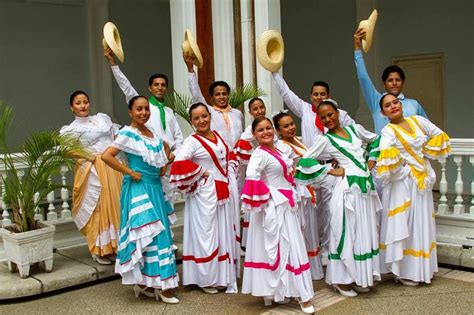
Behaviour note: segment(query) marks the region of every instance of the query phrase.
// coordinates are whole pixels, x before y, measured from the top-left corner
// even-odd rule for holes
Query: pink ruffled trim
[[[263,181],[259,180],[246,180],[244,185],[242,189],[241,200],[242,198],[242,209],[249,210],[260,211],[262,207],[266,205],[270,198],[270,190]]]

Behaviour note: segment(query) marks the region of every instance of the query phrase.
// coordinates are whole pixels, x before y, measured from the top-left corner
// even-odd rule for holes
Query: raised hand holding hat
[[[363,50],[367,53],[371,47],[372,44],[375,27],[378,15],[378,13],[376,9],[375,8],[367,20],[362,20],[359,24],[358,29],[355,35],[356,37],[356,35],[360,36],[362,42],[362,46]]]
[[[102,40],[102,44],[105,51],[109,46],[112,51],[123,64],[124,60],[124,53],[122,47],[119,31],[118,30],[114,23],[110,22],[107,22],[104,26],[103,32],[104,36]]]
[[[182,44],[182,47],[183,55],[186,56],[192,55],[194,58],[193,63],[199,68],[201,68],[203,64],[203,59],[198,45],[194,37],[189,29],[187,29],[185,33],[185,38]]]
[[[277,72],[281,67],[283,63],[284,57],[284,44],[283,39],[281,35],[278,31],[272,30],[267,30],[261,34],[257,43],[257,56],[258,60],[262,67],[271,72]]]

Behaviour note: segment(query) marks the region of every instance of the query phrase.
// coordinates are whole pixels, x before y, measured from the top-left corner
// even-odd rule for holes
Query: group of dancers
[[[76,119],[60,131],[78,136],[91,155],[78,157],[75,171],[73,197],[73,215],[78,228],[84,233],[93,259],[102,264],[115,263],[115,271],[121,275],[123,284],[132,285],[136,296],[145,295],[170,304],[180,303],[174,292],[179,283],[171,226],[176,220],[173,205],[173,192],[177,190],[185,194],[182,285],[196,285],[209,294],[238,292],[237,279],[243,274],[241,292],[264,298],[265,305],[298,299],[304,313],[313,313],[313,280],[323,279],[342,295],[350,297],[369,290],[383,273],[393,273],[396,281],[411,286],[430,282],[437,269],[434,210],[431,190],[436,179],[428,159],[444,158],[450,151],[449,136],[428,120],[420,104],[401,93],[405,77],[402,70],[394,65],[386,68],[382,76],[386,92],[382,94],[376,90],[366,71],[360,47],[364,32],[359,30],[354,34],[354,52],[357,74],[367,104],[374,118],[376,133],[371,132],[355,122],[331,97],[329,86],[325,81],[316,81],[311,88],[310,103],[302,100],[290,89],[279,72],[271,73],[278,91],[291,112],[301,119],[302,139],[296,136],[296,124],[289,111],[281,111],[269,119],[263,99],[255,98],[248,103],[248,110],[254,121],[244,129],[242,113],[228,104],[230,88],[226,82],[216,81],[209,88],[211,103],[207,105],[199,87],[193,64],[193,54],[183,54],[189,73],[189,86],[194,102],[188,110],[194,132],[184,140],[174,112],[163,104],[169,81],[165,75],[157,74],[149,78],[149,98],[139,95],[117,65],[110,47],[103,50],[116,81],[126,97],[131,124],[120,129],[106,114],[91,115],[88,94],[78,90],[71,95],[70,106]],[[324,272],[321,258],[327,256],[327,267]],[[245,248],[245,257],[241,264],[241,247]]]

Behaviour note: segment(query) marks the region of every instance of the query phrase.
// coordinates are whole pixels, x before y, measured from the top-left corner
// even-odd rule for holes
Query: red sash
[[[312,111],[316,114],[315,123],[316,127],[324,134],[324,126],[317,112],[317,109],[315,105],[312,105]]]
[[[209,154],[212,160],[219,171],[226,179],[228,175],[228,166],[229,150],[227,146],[221,137],[217,132],[213,131],[214,135],[222,142],[226,150],[226,170],[221,166],[217,157],[214,151],[202,138],[206,138],[196,134],[191,135],[197,140],[198,140],[203,147]],[[229,198],[230,194],[228,186],[228,183],[223,181],[215,180],[216,190],[218,200],[224,200]]]

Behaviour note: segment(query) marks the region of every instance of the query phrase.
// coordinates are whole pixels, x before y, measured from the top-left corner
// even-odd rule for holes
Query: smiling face
[[[134,123],[139,126],[144,124],[149,120],[150,116],[150,109],[148,100],[146,98],[140,97],[135,100],[130,110],[129,109],[129,114],[132,120],[132,123]]]
[[[293,119],[290,115],[286,115],[288,116],[284,116],[278,120],[278,127],[277,129],[283,140],[293,140],[293,139],[296,135],[296,125]]]
[[[212,103],[218,107],[221,108],[226,108],[228,104],[228,101],[229,93],[226,87],[224,86],[216,86],[213,91],[212,98]]]
[[[403,81],[401,78],[399,73],[395,72],[391,72],[385,81],[384,82],[383,81],[386,92],[391,93],[398,96],[400,93],[403,86]]]
[[[312,90],[311,95],[310,94],[312,104],[317,106],[324,100],[330,98],[329,94],[326,88],[327,87],[316,85],[318,86],[313,86]]]
[[[394,96],[389,94],[389,95],[384,96],[382,100],[382,106],[381,110],[383,115],[387,117],[390,121],[395,121],[403,117],[403,109],[402,104],[398,98]]]
[[[90,105],[88,97],[84,94],[79,94],[74,97],[72,104],[70,105],[71,109],[75,116],[81,117],[85,117],[89,116],[89,111]]]
[[[266,114],[266,108],[263,102],[259,100],[255,100],[250,106],[249,111],[249,113],[254,119],[258,117],[264,117]]]
[[[318,107],[318,114],[324,126],[330,130],[332,130],[340,126],[339,117],[339,112],[332,105],[326,104],[324,104]]]
[[[197,132],[204,134],[210,131],[211,115],[207,109],[206,105],[201,105],[192,110],[190,119],[192,124]]]
[[[253,134],[255,138],[260,145],[273,146],[274,134],[274,129],[272,124],[269,120],[265,119],[257,124],[254,129]]]
[[[165,79],[163,78],[155,78],[152,83],[149,87],[149,92],[159,100],[163,99],[167,91],[167,84]]]

